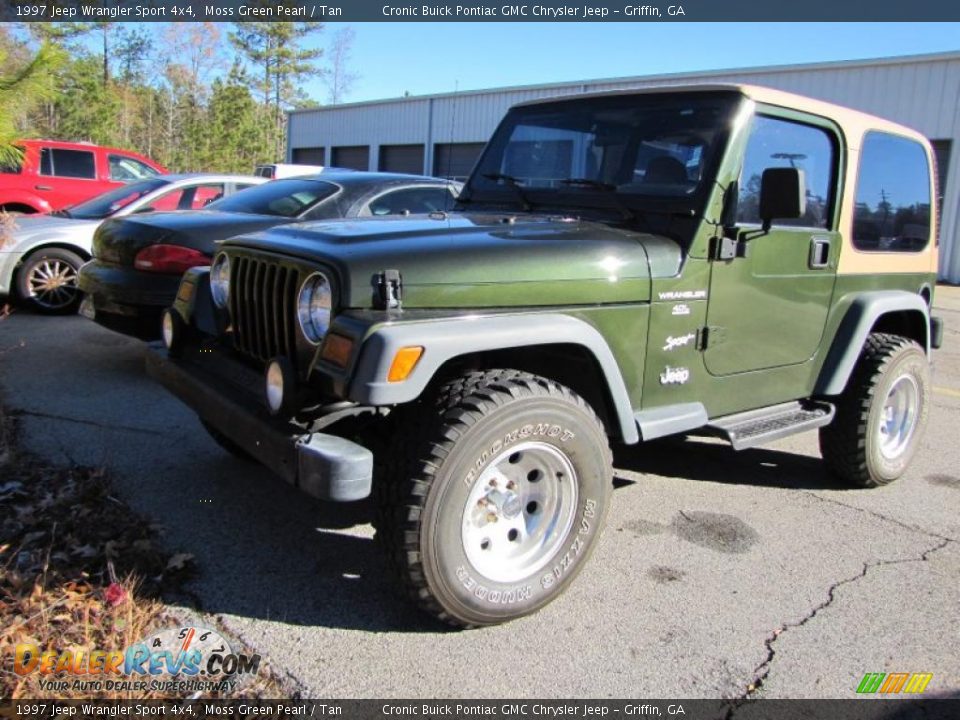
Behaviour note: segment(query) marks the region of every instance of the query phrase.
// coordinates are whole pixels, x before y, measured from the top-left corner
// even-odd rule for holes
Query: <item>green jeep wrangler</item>
[[[940,342],[942,323],[929,315],[937,271],[935,177],[930,146],[920,133],[841,107],[760,87],[681,86],[620,93],[556,98],[511,108],[487,146],[452,213],[294,225],[223,241],[211,267],[190,270],[162,321],[165,349],[149,353],[149,372],[197,412],[212,436],[229,451],[255,458],[313,497],[341,502],[376,496],[376,530],[400,582],[421,607],[452,625],[496,624],[533,612],[561,594],[584,564],[603,526],[613,483],[611,444],[632,444],[674,434],[717,433],[738,451],[817,427],[825,465],[841,482],[873,488],[902,476],[919,444],[930,403],[929,354]]]

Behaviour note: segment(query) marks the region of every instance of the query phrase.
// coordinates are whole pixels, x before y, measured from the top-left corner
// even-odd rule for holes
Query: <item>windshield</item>
[[[578,193],[588,205],[587,196],[616,193],[624,201],[667,198],[687,204],[711,182],[739,97],[733,93],[693,93],[673,92],[572,99],[512,109],[499,127],[470,180],[469,188],[474,194],[497,200],[571,204],[570,193]]]
[[[240,192],[209,205],[204,209],[228,212],[268,215],[287,217],[297,217],[336,192],[337,187],[329,183],[315,180],[294,179],[272,181]]]
[[[159,188],[169,184],[167,180],[158,177],[138,182],[127,184],[97,196],[92,199],[68,208],[62,214],[72,218],[85,219],[102,219],[110,216],[137,200]]]

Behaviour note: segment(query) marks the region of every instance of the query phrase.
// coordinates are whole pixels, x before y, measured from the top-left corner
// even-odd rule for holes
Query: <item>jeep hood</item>
[[[386,269],[398,269],[403,281],[403,304],[405,308],[463,308],[593,304],[649,301],[651,278],[677,275],[681,258],[680,246],[671,239],[591,222],[559,218],[492,215],[453,215],[394,219],[363,219],[294,224],[227,240],[225,246],[241,246],[291,256],[332,267],[340,287],[340,306],[358,308],[371,307],[374,276]]]

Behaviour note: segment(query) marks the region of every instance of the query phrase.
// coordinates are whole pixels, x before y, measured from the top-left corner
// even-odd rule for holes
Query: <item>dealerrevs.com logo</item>
[[[855,691],[859,694],[896,694],[900,693],[917,694],[923,693],[933,677],[932,673],[866,673]]]
[[[249,655],[234,652],[224,638],[215,631],[196,627],[184,627],[164,631],[122,650],[41,651],[35,644],[26,643],[15,646],[14,670],[17,675],[39,673],[45,677],[40,680],[41,688],[46,691],[78,690],[95,692],[107,690],[189,692],[230,692],[245,678],[255,676],[259,669],[261,657],[257,654]]]

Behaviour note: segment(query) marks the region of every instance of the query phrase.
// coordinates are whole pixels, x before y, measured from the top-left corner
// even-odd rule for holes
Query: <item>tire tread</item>
[[[430,396],[422,399],[402,413],[395,423],[384,456],[389,461],[377,464],[377,477],[374,484],[376,537],[386,556],[389,573],[402,589],[403,593],[423,610],[445,623],[460,628],[474,627],[446,611],[429,588],[418,547],[426,499],[439,469],[459,438],[490,412],[510,402],[524,398],[553,397],[570,402],[583,412],[602,430],[602,424],[593,409],[578,395],[564,386],[543,377],[512,369],[493,369],[468,372],[444,383]],[[612,455],[606,442],[603,449],[611,465]]]
[[[870,410],[877,387],[881,382],[890,363],[905,349],[919,346],[915,341],[902,336],[885,333],[873,333],[868,336],[856,366],[843,393],[838,399],[836,415],[830,425],[820,429],[819,440],[822,457],[830,470],[843,481],[857,487],[872,488],[886,485],[871,476],[868,465],[866,434]]]

